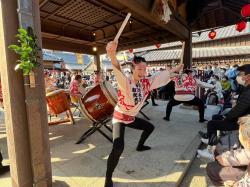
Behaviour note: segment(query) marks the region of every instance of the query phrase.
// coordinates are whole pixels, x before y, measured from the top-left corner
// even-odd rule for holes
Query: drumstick
[[[115,37],[114,41],[118,41],[119,38],[127,23],[131,15],[131,13],[129,12],[126,17],[121,26],[118,32]]]

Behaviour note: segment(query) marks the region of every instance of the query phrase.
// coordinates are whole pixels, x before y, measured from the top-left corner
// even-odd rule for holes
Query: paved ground
[[[205,169],[207,164],[205,160],[200,160],[199,158],[195,158],[192,163],[191,166],[186,174],[186,175],[183,180],[180,186],[181,187],[211,187],[212,185],[211,181],[209,179],[206,174],[206,169]]]
[[[151,122],[156,126],[155,130],[147,142],[148,145],[152,146],[152,150],[142,153],[135,150],[136,145],[138,141],[141,132],[127,128],[125,138],[125,149],[114,175],[115,186],[119,187],[132,186],[148,187],[169,186],[176,186],[180,181],[187,168],[194,156],[199,143],[199,139],[196,132],[203,130],[205,125],[198,123],[198,112],[190,109],[183,109],[176,106],[173,110],[170,123],[161,119],[165,113],[166,101],[158,101],[159,106],[153,108],[150,103],[144,110],[147,115],[151,118]],[[54,185],[60,187],[66,186],[75,187],[103,187],[107,157],[113,145],[97,132],[81,144],[75,144],[76,141],[84,131],[89,128],[90,122],[84,119],[79,119],[76,124],[72,126],[67,124],[50,127],[50,135],[51,155]],[[194,170],[194,176],[187,176],[181,186],[191,186],[193,180],[202,174],[198,171]],[[0,177],[0,186],[11,187],[9,174]],[[5,135],[5,128],[3,124],[0,127],[0,146],[5,147],[6,140]],[[216,111],[215,107],[209,106],[205,115],[210,116]],[[199,163],[195,162],[192,167],[199,167]],[[4,148],[4,158],[8,157]],[[193,185],[195,186],[202,187],[201,185]],[[7,158],[4,162],[8,163]]]

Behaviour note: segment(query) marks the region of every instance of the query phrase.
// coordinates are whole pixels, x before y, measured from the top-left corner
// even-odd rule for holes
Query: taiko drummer
[[[124,135],[126,127],[137,129],[143,131],[137,146],[137,151],[143,151],[151,149],[150,147],[145,145],[145,143],[149,136],[154,130],[154,126],[147,121],[137,117],[135,117],[138,113],[143,105],[146,98],[151,90],[161,87],[167,84],[170,80],[170,74],[174,72],[179,72],[183,68],[183,64],[178,66],[169,71],[162,71],[155,75],[150,77],[146,77],[146,69],[147,65],[145,59],[141,57],[134,57],[132,68],[132,77],[126,77],[122,72],[116,58],[116,51],[118,43],[115,41],[113,41],[108,43],[106,48],[109,58],[110,56],[113,67],[114,74],[117,80],[118,86],[118,102],[115,109],[112,121],[113,125],[113,147],[108,159],[107,164],[105,187],[113,187],[112,175],[118,163],[120,156],[124,149]]]

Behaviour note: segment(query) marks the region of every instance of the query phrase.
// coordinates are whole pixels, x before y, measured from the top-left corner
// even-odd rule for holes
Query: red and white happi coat
[[[175,83],[175,91],[177,95],[184,95],[189,94],[193,95],[195,94],[196,86],[196,78],[195,80],[193,76],[188,76],[185,74],[181,76],[177,76],[173,78],[173,79]]]
[[[117,80],[118,86],[118,102],[115,108],[114,114],[113,117],[113,123],[120,122],[127,124],[131,123],[134,121],[135,117],[139,112],[148,96],[151,90],[161,87],[167,84],[170,80],[170,75],[169,71],[163,71],[158,73],[153,76],[144,78],[142,79],[137,83],[131,78],[126,76],[120,71],[115,67],[113,66],[114,73]]]
[[[184,75],[174,77],[174,78],[171,79],[175,82],[175,94],[174,99],[178,101],[191,101],[195,96],[195,92],[197,87],[212,88],[213,88],[213,85],[203,82],[198,79],[195,79],[192,75],[188,76],[187,74],[182,74]]]

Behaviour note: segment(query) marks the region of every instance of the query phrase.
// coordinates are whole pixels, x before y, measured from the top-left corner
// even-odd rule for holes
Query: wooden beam
[[[237,12],[233,10],[226,7],[223,7],[222,9],[229,12],[239,18],[241,18],[240,12]]]
[[[76,30],[74,31],[70,29],[66,28],[65,27],[62,33],[62,28],[60,24],[54,25],[56,24],[52,24],[48,23],[46,24],[42,24],[42,32],[45,33],[46,33],[59,36],[71,38],[79,40],[82,40],[92,42],[94,41],[94,35],[93,37],[92,33],[86,31],[85,33],[80,33]]]
[[[120,46],[118,47],[118,51],[129,50],[127,49],[134,48],[132,49],[138,48],[150,46],[155,45],[154,41],[144,41],[146,42],[142,42],[128,45],[129,46]],[[178,38],[176,37],[174,38],[172,38],[168,41],[170,42],[178,40]]]
[[[139,33],[147,30],[148,28],[143,27],[135,30],[124,32],[123,32],[121,37],[128,36],[135,33]],[[103,38],[97,39],[96,38],[95,42],[105,41],[114,39],[114,38],[116,34],[117,33],[112,33],[112,34]]]
[[[95,54],[92,49],[92,46],[88,46],[80,44],[69,42],[61,41],[52,39],[44,38],[42,40],[43,44],[43,48],[47,49],[56,50],[72,52],[82,53],[86,54],[90,54],[94,55]],[[99,47],[98,50],[98,52],[104,52],[104,47],[102,48]]]
[[[94,59],[97,69],[96,69],[99,73],[101,69],[101,66],[100,55],[96,54],[98,55],[94,55]]]
[[[40,4],[39,6],[40,8],[48,2],[50,0],[43,0]]]
[[[143,41],[148,41],[154,45],[157,43],[155,42],[164,43],[166,43],[166,41],[164,39],[168,39],[167,43],[168,42],[169,42],[171,37],[172,36],[168,33],[163,35],[164,34],[158,34],[152,33],[152,34],[146,35],[142,37],[139,37],[130,39],[126,39],[126,41],[120,43],[121,47],[124,46],[128,46],[138,43],[142,42],[143,44]],[[154,37],[155,38],[150,37],[153,35]],[[164,42],[162,41],[164,40]]]
[[[182,49],[181,59],[181,63],[185,64],[184,65],[184,68],[191,68],[192,66],[192,33],[193,32],[189,31],[189,38],[183,42]]]
[[[46,21],[47,20],[58,13],[60,11],[62,11],[60,10],[64,8],[63,7],[67,6],[70,2],[71,4],[71,0],[69,0],[69,1],[62,5],[56,3],[52,1],[51,4],[52,2],[55,6],[56,5],[60,7],[55,10],[57,11],[55,11],[51,14],[50,14],[44,18],[43,17],[43,21]]]
[[[110,6],[106,3],[102,1],[96,0],[88,0],[89,2],[94,3],[100,6],[106,10],[114,14],[115,15],[121,16],[124,20],[127,14],[126,12],[129,12],[129,9],[127,8],[120,10],[118,10]],[[145,26],[146,27],[152,28],[151,29],[156,31],[156,30],[151,24],[145,23],[145,21],[135,17],[132,17],[131,19]]]
[[[167,23],[162,22],[159,18],[157,18],[150,13],[151,11],[144,8],[138,1],[139,0],[115,0],[124,6],[129,8],[133,14],[131,15],[136,14],[141,16],[147,20],[157,25],[158,25],[168,31],[177,36],[182,40],[184,40],[188,38],[188,29],[179,22],[176,20],[172,19]]]

